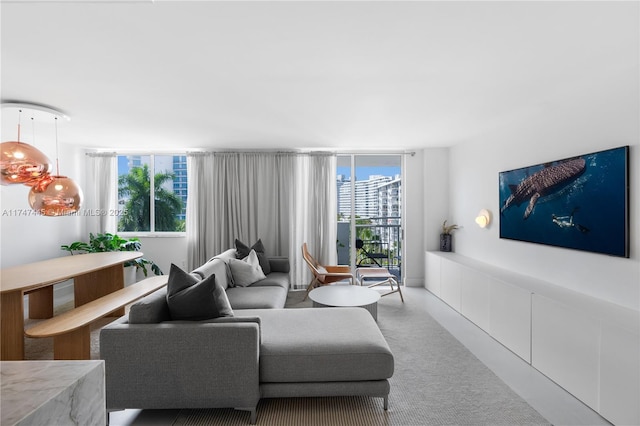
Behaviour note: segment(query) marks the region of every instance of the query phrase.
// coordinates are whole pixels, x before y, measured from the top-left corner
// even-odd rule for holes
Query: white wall
[[[640,109],[638,51],[629,56],[629,67],[614,67],[601,80],[576,84],[550,96],[546,105],[537,105],[506,118],[500,127],[450,149],[450,205],[451,221],[464,226],[454,234],[456,252],[492,264],[635,309],[640,309],[640,220]],[[630,144],[630,259],[620,258],[528,243],[499,239],[499,225],[498,172]],[[474,217],[481,208],[488,208],[494,214],[494,221],[488,229],[481,229],[474,224]],[[622,50],[620,54],[630,54]]]
[[[424,185],[423,151],[418,151],[414,156],[404,155],[402,187],[402,201],[404,242],[403,247],[403,281],[405,285],[418,287],[423,286],[424,262],[422,234],[425,223],[423,205],[418,201],[423,199]]]
[[[144,253],[144,258],[151,260],[159,266],[165,275],[169,274],[171,263],[173,263],[184,270],[187,270],[187,237],[168,237],[162,236],[160,237],[139,237],[142,247],[141,251]]]
[[[452,224],[449,214],[449,194],[450,190],[449,173],[449,149],[443,148],[437,148],[424,150],[423,158],[424,160],[424,194],[423,204],[425,223],[429,224],[424,228],[424,244],[426,250],[439,250],[439,236],[441,232],[443,222],[448,219],[448,224]]]

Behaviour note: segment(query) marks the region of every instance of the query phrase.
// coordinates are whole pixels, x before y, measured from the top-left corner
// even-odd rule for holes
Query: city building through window
[[[338,264],[350,264],[353,268],[362,267],[384,267],[401,279],[402,241],[402,156],[394,154],[384,155],[362,155],[339,155],[337,161],[337,175],[336,180],[338,201],[337,240]]]

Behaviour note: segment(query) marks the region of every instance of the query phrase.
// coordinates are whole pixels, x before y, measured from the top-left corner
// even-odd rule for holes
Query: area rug
[[[426,291],[422,289],[406,289],[404,304],[396,294],[383,297],[378,304],[378,325],[394,353],[395,369],[391,382],[388,411],[383,411],[382,398],[351,397],[262,399],[257,407],[257,425],[301,425],[549,425],[546,420],[503,382],[447,331],[425,312]],[[201,410],[182,410],[173,425],[186,426],[202,425],[221,426],[247,425],[250,413],[231,409],[205,409]],[[304,292],[290,292],[287,302],[289,308],[311,307],[310,299],[304,300]]]

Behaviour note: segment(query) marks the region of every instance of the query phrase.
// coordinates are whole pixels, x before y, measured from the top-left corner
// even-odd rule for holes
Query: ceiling
[[[32,2],[28,1],[1,3],[1,101],[32,102],[57,108],[72,117],[61,136],[62,142],[98,149],[167,150],[209,148],[234,149],[286,149],[393,150],[452,145],[473,141],[503,125],[527,118],[533,109],[543,109],[596,85],[606,85],[622,67],[637,66],[638,32],[637,2],[378,1],[260,2],[234,1],[93,1]]]

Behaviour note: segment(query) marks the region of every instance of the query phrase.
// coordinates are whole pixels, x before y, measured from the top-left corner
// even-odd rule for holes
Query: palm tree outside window
[[[186,188],[186,155],[150,155],[118,155],[118,201],[120,216],[118,222],[118,231],[143,233],[148,232],[185,232],[186,200],[187,193]]]

